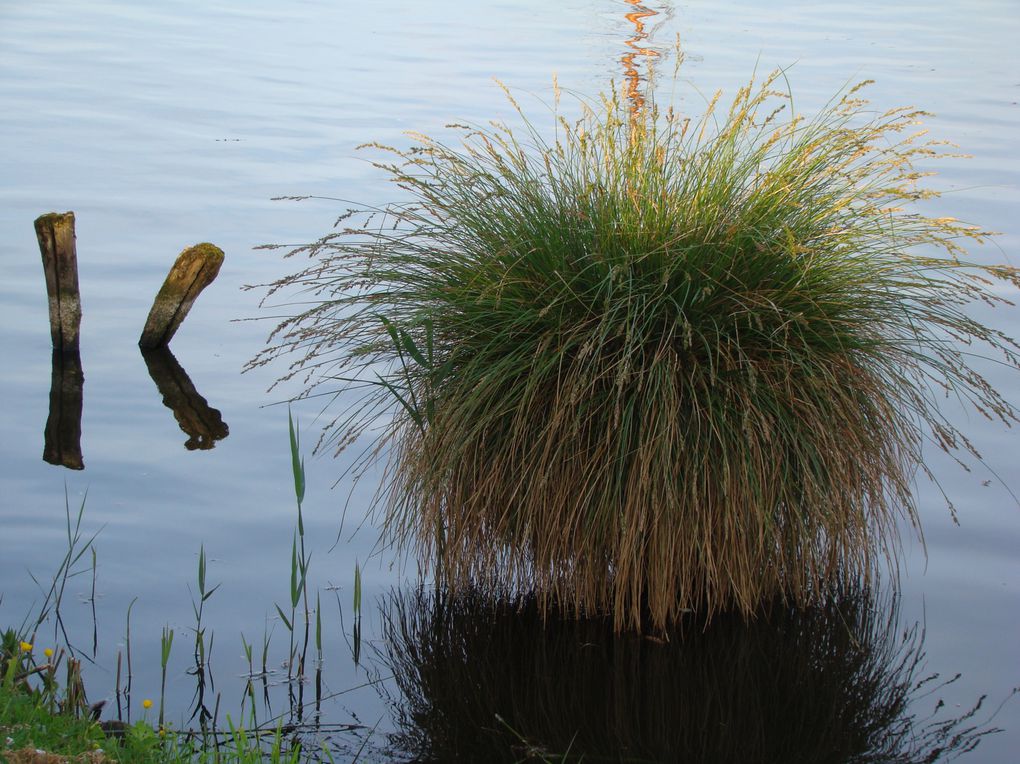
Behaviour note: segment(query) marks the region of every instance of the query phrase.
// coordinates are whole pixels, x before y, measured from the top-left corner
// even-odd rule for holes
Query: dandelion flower
[[[53,655],[53,650],[50,648],[45,648],[43,652],[46,658],[51,658]]]
[[[21,651],[27,653],[31,652],[33,648],[32,644],[25,641],[20,641],[20,647]]]
[[[150,699],[145,699],[142,701],[142,705],[144,709],[148,709],[152,707],[153,703],[154,702]]]

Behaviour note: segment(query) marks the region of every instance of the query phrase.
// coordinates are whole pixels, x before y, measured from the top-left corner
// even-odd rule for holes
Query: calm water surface
[[[94,604],[91,571],[70,581],[63,612],[72,640],[91,656],[94,605],[97,649],[87,677],[92,699],[114,699],[114,671],[131,601],[135,715],[142,697],[158,697],[160,630],[167,624],[178,634],[168,684],[170,716],[182,724],[190,714],[194,681],[188,674],[195,572],[201,546],[210,558],[208,580],[221,586],[206,605],[205,624],[216,635],[212,663],[222,709],[237,714],[246,672],[240,634],[260,650],[264,634],[271,634],[270,668],[285,675],[286,635],[274,606],[287,603],[294,514],[284,400],[298,388],[267,389],[281,368],[240,373],[273,324],[244,285],[272,281],[293,268],[260,243],[301,243],[326,233],[343,204],[270,200],[283,195],[323,195],[384,204],[395,192],[355,148],[366,140],[406,144],[406,129],[442,135],[446,123],[511,116],[493,77],[545,98],[554,72],[563,86],[590,96],[622,74],[628,39],[665,49],[679,33],[689,58],[676,101],[691,113],[719,86],[730,93],[754,71],[786,66],[798,110],[811,112],[848,81],[873,77],[876,108],[914,104],[936,113],[932,133],[958,142],[974,158],[940,165],[936,186],[950,193],[932,207],[1002,232],[977,258],[1016,263],[1020,233],[1020,9],[1010,0],[961,3],[798,2],[646,3],[648,41],[635,37],[631,4],[610,0],[487,3],[215,2],[112,2],[0,4],[0,424],[0,624],[18,624],[42,598],[28,571],[45,582],[64,552],[65,493],[74,511],[86,500],[84,528],[98,535]],[[995,428],[971,414],[949,409],[973,434],[989,465],[967,474],[933,453],[931,463],[960,514],[955,526],[936,487],[917,484],[928,552],[908,535],[902,559],[898,629],[923,631],[924,672],[960,679],[917,702],[922,717],[940,699],[961,715],[986,695],[978,720],[986,720],[1020,681],[1020,524],[1017,432]],[[308,453],[305,519],[312,561],[309,581],[323,596],[325,694],[344,692],[322,705],[328,723],[365,725],[337,740],[369,740],[381,758],[391,732],[405,731],[393,744],[415,748],[394,708],[407,685],[388,679],[396,664],[382,613],[392,588],[415,578],[413,568],[376,549],[376,529],[366,516],[374,482],[334,484],[343,464]],[[32,220],[43,212],[75,210],[83,310],[81,357],[85,380],[81,446],[85,470],[72,471],[41,460],[52,367],[45,292]],[[135,345],[152,298],[178,251],[198,241],[213,241],[227,253],[219,278],[200,298],[171,347],[199,393],[221,413],[230,433],[210,450],[190,450]],[[967,761],[1012,762],[1020,745],[1020,703],[1014,697],[993,719],[1004,731],[986,738]],[[363,651],[357,664],[350,649],[354,563],[364,579]],[[321,406],[307,400],[294,406],[310,453]],[[1010,308],[983,318],[1015,336],[1020,334],[1020,313]],[[989,364],[988,376],[1017,403],[1017,378]],[[286,698],[277,689],[272,713],[286,713]]]

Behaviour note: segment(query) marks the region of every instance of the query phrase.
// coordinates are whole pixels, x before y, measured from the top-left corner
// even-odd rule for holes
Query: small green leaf
[[[277,603],[275,606],[278,613],[280,617],[284,623],[288,631],[294,631],[292,627],[291,622],[284,613],[284,612]]]
[[[315,636],[315,642],[317,651],[321,654],[322,648],[322,632],[321,609],[321,600],[317,591],[316,600],[316,613]]]
[[[402,331],[401,335],[402,343],[404,348],[413,359],[422,367],[427,367],[427,363],[425,358],[414,343],[412,337],[407,333]]]
[[[305,475],[303,461],[300,454],[299,428],[296,424],[288,407],[288,419],[290,444],[295,493],[299,507],[303,500],[305,489]]]
[[[297,551],[297,538],[295,534],[292,544],[292,554],[291,571],[290,590],[292,605],[296,606],[299,599],[300,590],[298,582],[298,576],[300,568]]]
[[[423,426],[423,420],[420,414],[400,393],[391,383],[385,380],[382,376],[377,373],[379,383],[387,389],[399,402],[420,428]]]
[[[353,607],[356,616],[360,618],[361,611],[362,589],[362,582],[361,578],[360,565],[356,562],[354,577]]]
[[[427,367],[431,370],[434,365],[434,322],[430,319],[425,319],[423,323],[425,330],[425,334],[427,358]]]
[[[165,669],[168,662],[171,651],[174,635],[174,631],[167,626],[164,626],[161,637],[161,666]]]
[[[204,595],[205,590],[206,570],[206,560],[204,552],[204,544],[200,548],[200,552],[198,566],[198,584],[200,595]]]

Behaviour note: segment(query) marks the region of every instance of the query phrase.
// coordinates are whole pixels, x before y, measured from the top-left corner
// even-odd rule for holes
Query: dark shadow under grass
[[[392,741],[411,761],[489,761],[689,762],[783,764],[921,764],[950,759],[976,748],[982,737],[995,731],[979,699],[969,710],[941,711],[940,690],[948,682],[926,667],[921,626],[900,624],[895,598],[876,596],[862,585],[842,584],[824,594],[816,606],[801,611],[776,601],[764,606],[752,622],[737,612],[719,613],[708,626],[698,617],[685,618],[660,639],[615,633],[611,617],[563,618],[546,614],[533,596],[501,598],[478,592],[394,594],[386,609],[387,638],[384,657],[403,695],[393,704],[400,729]]]

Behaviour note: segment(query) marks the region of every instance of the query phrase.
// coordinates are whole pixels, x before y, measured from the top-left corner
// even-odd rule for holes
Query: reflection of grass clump
[[[646,761],[847,764],[917,764],[955,758],[997,730],[982,718],[982,699],[971,707],[946,714],[939,698],[947,681],[926,669],[922,630],[900,627],[895,597],[877,597],[858,584],[839,583],[813,607],[803,611],[774,602],[749,623],[736,612],[722,613],[706,627],[701,619],[680,620],[664,640],[614,633],[611,618],[570,619],[544,615],[534,597],[520,596],[505,600],[472,591],[449,597],[435,592],[393,596],[386,614],[385,660],[402,694],[394,702],[399,729],[391,743],[418,761]]]
[[[551,144],[534,127],[466,129],[459,148],[425,138],[385,168],[412,199],[305,248],[318,256],[312,267],[274,287],[302,286],[317,295],[311,308],[283,324],[261,362],[286,348],[302,353],[294,368],[348,380],[367,397],[333,423],[338,445],[350,444],[388,404],[398,413],[381,438],[392,447],[386,492],[388,528],[399,542],[412,543],[450,584],[517,582],[579,610],[612,610],[617,628],[649,620],[660,628],[689,606],[713,611],[734,604],[746,614],[777,590],[803,605],[836,570],[865,571],[893,549],[896,517],[916,518],[909,490],[925,438],[950,451],[970,445],[935,407],[944,390],[994,419],[1011,422],[1015,411],[968,364],[953,339],[986,346],[1017,365],[1016,344],[961,312],[970,300],[1001,301],[990,289],[995,280],[1018,281],[1014,269],[963,262],[961,243],[984,235],[950,218],[928,218],[900,206],[929,196],[911,162],[939,151],[913,131],[921,112],[903,108],[872,116],[853,88],[814,118],[784,117],[788,96],[775,90],[776,75],[740,90],[727,111],[715,105],[697,122],[651,108],[632,114],[615,94],[589,105],[576,123],[558,119]]]

